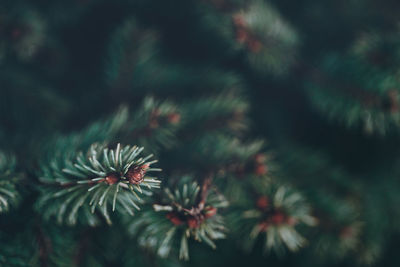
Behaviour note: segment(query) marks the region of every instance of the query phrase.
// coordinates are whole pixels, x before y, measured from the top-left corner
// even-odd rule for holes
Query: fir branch
[[[138,219],[128,225],[131,233],[138,236],[140,245],[156,250],[158,255],[162,257],[167,257],[175,248],[175,244],[178,244],[179,250],[179,259],[189,260],[189,254],[188,239],[192,238],[197,241],[203,242],[215,249],[214,240],[224,238],[226,231],[222,217],[217,214],[217,209],[226,207],[228,204],[222,195],[217,194],[215,190],[211,190],[211,179],[205,178],[202,188],[189,177],[183,177],[176,190],[166,189],[165,190],[161,201],[153,204],[153,210],[148,210],[141,213]]]
[[[63,164],[59,165],[54,161],[42,167],[43,173],[40,179],[43,183],[42,190],[42,195],[38,202],[38,208],[43,210],[45,217],[57,215],[59,222],[65,221],[69,224],[76,224],[79,211],[83,213],[82,217],[87,219],[89,224],[97,224],[93,214],[96,210],[101,213],[109,224],[111,223],[107,205],[111,205],[112,212],[118,207],[133,215],[133,209],[140,209],[138,203],[142,203],[143,199],[139,197],[140,194],[151,195],[151,189],[160,187],[160,182],[157,178],[146,176],[147,172],[161,170],[150,166],[158,160],[148,161],[152,156],[138,157],[143,149],[136,146],[122,146],[118,143],[115,149],[111,149],[99,144],[93,144],[86,153],[80,152],[74,157],[65,159]]]
[[[246,240],[240,243],[248,251],[252,249],[256,241],[263,236],[264,244],[264,253],[273,249],[280,256],[286,247],[293,252],[306,245],[306,240],[294,229],[301,224],[311,226],[317,225],[317,221],[311,214],[311,210],[301,194],[286,186],[279,186],[272,184],[266,187],[261,184],[254,183],[254,191],[257,194],[248,199],[254,199],[253,202],[245,201],[237,202],[233,212],[229,216],[229,220],[239,240]]]

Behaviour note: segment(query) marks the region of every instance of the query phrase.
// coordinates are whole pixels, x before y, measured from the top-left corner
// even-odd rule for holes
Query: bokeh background
[[[215,99],[230,95],[232,89],[240,101],[229,103],[233,116],[227,131],[237,131],[230,125],[243,120],[242,100],[246,102],[246,133],[242,140],[264,139],[263,151],[273,158],[271,166],[279,166],[274,179],[293,185],[305,195],[319,221],[318,230],[299,230],[307,237],[309,245],[295,253],[262,253],[262,240],[257,241],[252,252],[246,253],[231,239],[219,241],[216,252],[198,243],[191,244],[190,262],[178,263],[184,266],[352,266],[399,266],[400,262],[396,254],[400,227],[399,198],[400,114],[399,104],[400,34],[398,13],[400,9],[399,1],[355,0],[308,0],[302,1],[264,0],[69,0],[0,0],[0,148],[15,154],[22,177],[20,205],[0,217],[1,228],[0,262],[7,266],[25,266],[10,263],[7,259],[14,258],[33,265],[37,257],[41,266],[56,266],[64,261],[60,255],[48,261],[40,244],[48,242],[37,238],[28,245],[24,240],[42,223],[37,209],[31,207],[40,194],[37,159],[43,156],[43,148],[59,137],[80,131],[92,123],[113,114],[124,104],[135,111],[147,96],[178,103],[195,103],[204,97]],[[112,253],[125,243],[116,229],[100,225],[92,234],[99,246],[80,252],[77,266],[133,266],[127,257]],[[205,169],[210,165],[186,164],[181,155],[195,153],[191,146],[183,146],[176,150],[161,150],[158,155],[168,176],[177,169]],[[135,266],[175,266],[175,261],[158,262],[150,252],[145,260]],[[216,108],[213,124],[227,123]],[[202,126],[194,121],[192,127],[209,134],[209,124]],[[199,106],[199,114],[206,113],[208,106]],[[82,260],[86,253],[97,260]],[[179,122],[180,116],[172,118],[172,123]],[[224,151],[222,142],[217,144]]]

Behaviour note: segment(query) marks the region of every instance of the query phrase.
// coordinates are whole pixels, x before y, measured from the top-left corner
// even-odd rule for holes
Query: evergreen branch
[[[311,216],[311,208],[306,204],[302,195],[287,186],[277,186],[273,184],[266,187],[256,183],[254,189],[255,195],[250,198],[250,201],[244,201],[236,203],[235,211],[229,215],[232,227],[238,235],[239,240],[245,240],[241,245],[247,250],[251,250],[256,242],[260,237],[264,237],[264,253],[273,249],[277,254],[283,254],[285,245],[290,251],[295,251],[306,245],[306,240],[296,231],[295,227],[302,225],[314,226],[318,222],[315,218]]]
[[[191,182],[191,177],[183,177],[180,182],[176,190],[165,189],[161,201],[153,205],[153,210],[143,211],[135,221],[129,224],[129,228],[131,233],[138,236],[140,245],[156,250],[158,255],[162,257],[167,257],[175,248],[175,244],[179,244],[179,259],[189,260],[189,254],[188,239],[192,238],[197,241],[204,242],[213,248],[215,248],[214,240],[224,238],[226,230],[221,216],[217,214],[217,208],[222,208],[227,206],[227,201],[220,195],[210,188],[211,179],[205,179],[202,189],[196,182]]]
[[[58,165],[54,161],[43,167],[43,176],[39,179],[43,182],[42,195],[38,202],[38,206],[47,218],[51,216],[57,216],[59,223],[65,221],[69,224],[76,224],[79,210],[83,213],[82,218],[86,217],[88,223],[92,225],[98,223],[93,214],[96,210],[102,214],[108,223],[111,223],[108,211],[107,204],[111,204],[113,212],[118,205],[133,216],[133,209],[140,209],[138,203],[144,202],[137,194],[151,195],[151,189],[160,187],[160,180],[145,175],[148,172],[161,170],[150,166],[158,161],[147,161],[153,156],[139,157],[143,149],[136,146],[122,146],[118,143],[115,149],[109,149],[103,145],[93,144],[85,154],[79,151],[74,159],[66,158],[63,165]]]
[[[299,39],[297,35],[289,24],[283,20],[279,13],[270,5],[264,1],[260,0],[253,0],[244,8],[232,16],[233,25],[235,38],[239,46],[243,47],[249,51],[247,55],[247,60],[254,69],[265,74],[265,70],[275,75],[281,75],[287,72],[290,67],[295,61]]]

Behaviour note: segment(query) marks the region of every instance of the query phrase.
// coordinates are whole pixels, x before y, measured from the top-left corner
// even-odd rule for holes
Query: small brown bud
[[[115,173],[110,173],[112,174],[107,175],[106,179],[105,177],[105,182],[110,185],[112,185],[118,183],[120,181],[120,177],[119,175]]]
[[[278,225],[282,224],[285,220],[285,216],[281,211],[280,213],[279,211],[274,214],[273,214],[271,218],[271,222],[276,225]]]
[[[191,227],[191,229],[198,228],[200,225],[199,219],[198,221],[195,217],[190,217],[187,219],[187,223],[190,229]]]
[[[149,168],[149,164],[145,164],[141,166],[135,166],[130,168],[127,173],[126,176],[131,184],[138,184],[142,183],[147,170]]]
[[[175,112],[173,113],[171,113],[167,115],[167,121],[170,123],[175,125],[179,123],[181,118],[181,115],[179,113]]]
[[[268,173],[268,169],[266,165],[264,164],[258,164],[255,166],[255,170],[254,171],[257,176],[261,176],[266,174]]]
[[[170,220],[174,225],[178,226],[182,224],[183,224],[183,222],[175,212],[169,212],[166,216],[166,218]]]

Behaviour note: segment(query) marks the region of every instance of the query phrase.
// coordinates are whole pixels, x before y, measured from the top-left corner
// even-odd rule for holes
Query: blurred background
[[[399,185],[400,127],[400,33],[398,13],[400,5],[399,1],[353,0],[306,0],[302,1],[276,0],[95,0],[0,0],[0,149],[15,155],[21,196],[14,209],[0,215],[0,263],[6,266],[211,266],[399,266],[400,261],[396,255],[400,226],[400,189]],[[144,115],[149,97],[157,102],[172,101],[174,105],[158,108],[169,123],[153,144],[149,140],[150,132],[124,140],[150,147],[159,159],[166,177],[187,172],[199,173],[214,168],[223,176],[233,168],[239,177],[237,166],[214,167],[231,155],[232,136],[247,144],[255,140],[264,140],[260,148],[244,148],[230,157],[249,163],[258,152],[268,156],[268,163],[250,171],[242,166],[241,172],[268,177],[269,181],[288,184],[304,195],[312,210],[311,214],[318,222],[311,230],[300,225],[298,230],[308,241],[299,252],[263,253],[263,239],[256,239],[251,252],[245,252],[229,238],[217,242],[217,251],[195,242],[190,246],[190,262],[178,262],[174,259],[158,261],[158,256],[134,246],[124,255],[113,252],[126,244],[123,234],[117,230],[124,227],[124,218],[111,227],[100,225],[94,231],[78,225],[65,231],[41,216],[43,209],[33,203],[42,196],[40,174],[43,155],[52,147],[61,155],[65,152],[55,142],[63,136],[84,133],[87,126],[106,119],[124,106]],[[217,185],[231,203],[244,203],[247,198],[239,194],[226,192],[227,184],[222,183]],[[92,232],[92,247],[81,249],[82,241],[76,242],[83,231]],[[65,246],[75,251],[73,256],[62,255],[67,248],[56,245],[65,239],[66,232],[71,238]],[[43,220],[50,237],[36,238]],[[154,122],[154,108],[149,120],[151,130],[158,129],[160,121]],[[225,221],[234,221],[227,210]],[[143,122],[140,116],[132,125]],[[249,234],[240,240],[253,238]]]

